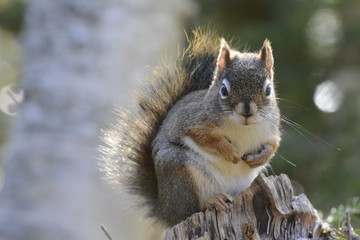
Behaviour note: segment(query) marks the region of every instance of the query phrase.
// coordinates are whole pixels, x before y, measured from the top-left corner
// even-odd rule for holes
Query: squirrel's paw
[[[268,162],[271,156],[274,151],[274,146],[271,144],[264,144],[266,145],[262,145],[261,147],[257,152],[253,153],[249,153],[242,156],[242,160],[244,160],[251,168],[255,168],[265,164]]]
[[[229,211],[231,208],[234,201],[234,200],[230,195],[221,192],[215,196],[205,201],[205,205],[206,209],[215,209],[218,211]]]
[[[225,156],[226,160],[233,162],[234,164],[238,163],[241,159],[240,156],[235,153],[231,155],[227,155]]]
[[[240,161],[241,161],[241,157],[238,154],[235,149],[231,144],[227,144],[227,145],[222,147],[221,150],[220,154],[222,154],[228,162],[229,161],[230,161],[236,164],[237,163]]]

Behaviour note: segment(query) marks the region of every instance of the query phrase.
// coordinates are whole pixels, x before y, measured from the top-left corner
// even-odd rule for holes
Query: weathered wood
[[[235,197],[235,202],[232,209],[228,212],[216,212],[216,210],[208,210],[204,212],[197,213],[167,231],[166,235],[164,240],[182,240],[186,239],[203,240],[215,240],[226,239],[230,240],[249,239],[334,239],[330,234],[324,230],[323,223],[317,214],[317,212],[304,194],[298,196],[294,196],[291,184],[289,178],[285,175],[267,177],[261,174],[255,180],[249,188]]]

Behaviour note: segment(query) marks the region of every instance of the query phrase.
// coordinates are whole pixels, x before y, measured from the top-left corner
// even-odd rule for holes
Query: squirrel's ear
[[[219,53],[217,60],[217,66],[218,72],[220,69],[220,71],[226,68],[230,62],[231,61],[230,56],[230,49],[227,43],[223,37],[221,40],[221,43]]]
[[[270,41],[267,39],[266,38],[261,49],[259,53],[259,56],[260,60],[268,71],[269,71],[273,68],[274,62],[272,51],[272,49]]]

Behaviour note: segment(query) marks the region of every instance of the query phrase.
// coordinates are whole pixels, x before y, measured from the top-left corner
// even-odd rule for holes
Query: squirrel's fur
[[[189,47],[183,51],[173,68],[164,66],[154,73],[153,77],[137,95],[136,108],[130,112],[123,110],[118,111],[118,121],[114,126],[103,133],[103,140],[107,146],[102,147],[103,155],[103,167],[109,179],[122,186],[131,194],[139,197],[141,206],[148,206],[148,217],[153,217],[167,226],[171,226],[198,211],[214,207],[220,211],[228,209],[232,201],[232,197],[247,188],[275,153],[280,143],[280,116],[274,89],[272,48],[269,41],[265,40],[259,52],[241,53],[230,48],[224,39],[220,39],[214,32],[198,30],[193,31],[193,39],[189,41]]]
[[[102,169],[106,174],[107,179],[115,183],[125,187],[130,194],[141,196],[141,200],[140,204],[145,203],[149,208],[149,217],[154,216],[154,208],[157,197],[157,182],[154,165],[152,158],[152,153],[151,144],[156,135],[159,126],[169,110],[177,101],[190,92],[202,89],[207,89],[211,83],[216,61],[220,39],[215,32],[198,29],[193,31],[193,39],[190,40],[188,46],[183,52],[175,63],[174,70],[164,66],[163,69],[155,69],[153,76],[136,96],[136,102],[138,107],[135,111],[130,113],[124,109],[118,109],[117,114],[117,123],[110,128],[103,131],[102,139],[106,146],[101,146],[102,158]],[[219,41],[213,41],[217,38]]]

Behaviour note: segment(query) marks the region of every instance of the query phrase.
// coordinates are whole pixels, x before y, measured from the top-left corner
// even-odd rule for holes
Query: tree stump
[[[317,213],[304,193],[294,197],[292,187],[289,178],[285,175],[267,177],[262,174],[257,177],[249,188],[235,197],[235,201],[232,209],[228,212],[218,212],[215,210],[209,210],[197,213],[167,231],[166,235],[164,240],[182,240],[186,239],[207,240],[221,240],[225,239],[229,240],[252,239],[335,239],[324,229],[322,220],[318,217]]]

